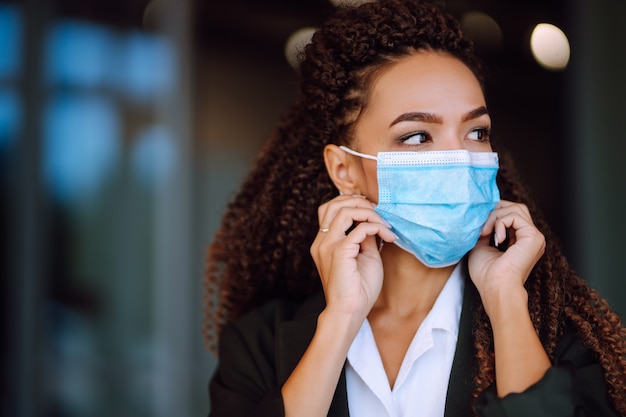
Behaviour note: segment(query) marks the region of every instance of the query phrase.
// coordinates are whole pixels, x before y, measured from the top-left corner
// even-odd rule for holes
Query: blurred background
[[[183,416],[207,415],[210,405],[205,389],[217,360],[202,346],[202,278],[205,253],[225,208],[269,132],[294,96],[298,80],[289,53],[336,6],[328,0],[106,0],[1,0],[0,7],[0,264],[2,276],[2,369],[0,415],[8,417]],[[626,314],[626,280],[621,257],[626,255],[626,127],[626,24],[626,2],[619,0],[507,0],[448,0],[448,10],[462,20],[490,69],[487,92],[497,149],[513,153],[518,170],[564,246],[574,266],[622,315]]]

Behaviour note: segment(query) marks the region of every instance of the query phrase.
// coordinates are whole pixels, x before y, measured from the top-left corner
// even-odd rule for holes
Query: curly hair
[[[221,327],[271,298],[280,297],[303,299],[321,288],[320,279],[308,250],[318,230],[317,208],[337,194],[324,165],[322,155],[327,144],[350,144],[355,123],[367,104],[368,94],[373,79],[381,70],[418,51],[443,52],[460,59],[483,84],[482,69],[471,42],[463,35],[458,21],[433,4],[409,0],[381,0],[364,4],[356,8],[340,8],[315,34],[304,52],[304,58],[300,66],[301,83],[298,97],[262,149],[255,164],[234,200],[230,204],[208,252],[205,282],[205,319],[204,332],[208,348],[214,352]],[[566,325],[572,326],[584,344],[595,353],[603,367],[615,408],[626,414],[626,331],[621,325],[619,316],[608,308],[607,303],[572,270],[543,218],[530,201],[513,169],[510,158],[502,157],[498,183],[503,199],[527,203],[538,228],[546,235],[547,249],[527,281],[531,318],[548,354],[552,355]],[[479,365],[474,379],[476,396],[496,380],[492,329],[481,305],[474,312],[475,355]]]

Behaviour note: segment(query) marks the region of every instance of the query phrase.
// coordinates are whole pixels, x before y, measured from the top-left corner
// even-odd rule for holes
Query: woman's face
[[[351,147],[359,152],[374,155],[382,151],[425,151],[466,149],[475,152],[492,151],[489,136],[491,121],[487,111],[483,93],[478,81],[470,69],[458,59],[446,54],[434,52],[419,52],[394,64],[380,74],[372,84],[367,106],[355,126],[355,138]],[[371,201],[377,201],[376,161],[358,158],[363,166],[363,190],[368,190],[365,194]]]

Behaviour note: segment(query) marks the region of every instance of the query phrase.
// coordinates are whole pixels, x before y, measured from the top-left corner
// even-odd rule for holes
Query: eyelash
[[[404,135],[398,138],[398,141],[403,144],[407,142],[407,141],[415,136],[422,135],[425,137],[425,141],[432,141],[432,139],[431,135],[426,132],[422,131],[415,131],[417,132],[412,132]],[[425,142],[420,142],[422,143],[414,144],[409,144],[407,145],[414,146],[418,146],[424,143]]]
[[[491,134],[491,132],[490,128],[486,127],[481,127],[473,129],[468,133],[471,134],[475,132],[479,132],[482,134],[482,138],[477,140],[479,142],[489,142]]]
[[[430,141],[432,141],[432,136],[428,132],[422,131],[416,131],[404,135],[398,138],[398,142],[405,144],[409,140],[415,136],[422,135],[425,137],[425,141],[417,144],[407,144],[413,146],[418,146]],[[491,129],[487,127],[480,127],[471,130],[468,134],[469,135],[473,133],[479,133],[482,137],[474,141],[479,142],[489,142],[491,134]]]

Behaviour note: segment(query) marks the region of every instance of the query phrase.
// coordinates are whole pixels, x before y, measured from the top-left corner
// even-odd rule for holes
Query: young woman
[[[470,42],[462,35],[457,22],[434,6],[409,0],[382,0],[339,11],[313,37],[300,68],[302,79],[300,96],[261,153],[258,162],[229,209],[209,253],[206,283],[208,296],[207,338],[214,343],[219,335],[219,366],[210,384],[212,416],[595,416],[616,416],[626,413],[626,334],[617,315],[570,268],[537,211],[528,206],[528,199],[505,161],[499,161],[488,136],[492,125],[482,89],[480,68]]]

